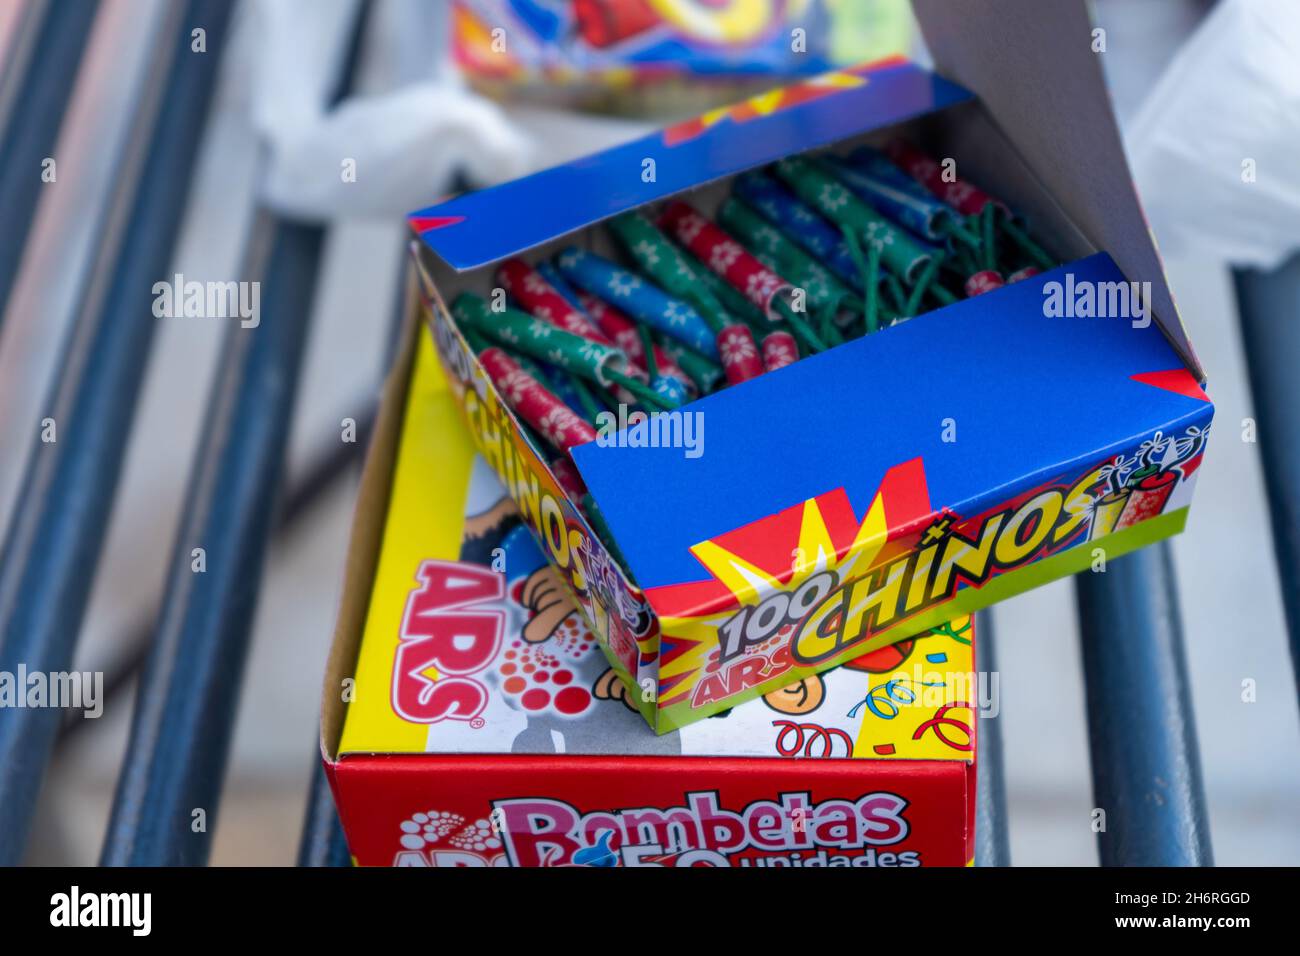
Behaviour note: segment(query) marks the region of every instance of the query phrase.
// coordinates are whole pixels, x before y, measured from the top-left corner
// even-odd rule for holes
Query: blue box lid
[[[772,162],[791,153],[819,147],[972,99],[969,91],[902,59],[894,59],[824,74],[691,119],[614,148],[513,181],[453,198],[409,215],[409,224],[434,253],[459,272],[484,266],[594,224],[628,210],[702,184]],[[654,180],[644,181],[647,160],[654,160]]]

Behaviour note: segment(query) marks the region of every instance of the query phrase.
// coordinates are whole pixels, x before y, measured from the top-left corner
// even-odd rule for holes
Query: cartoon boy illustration
[[[522,647],[508,649],[498,677],[500,687],[526,716],[526,726],[515,737],[510,748],[516,753],[551,753],[561,750],[577,753],[627,752],[629,741],[635,741],[637,753],[680,754],[680,744],[675,735],[649,735],[623,684],[606,660],[555,568],[546,561],[498,479],[482,459],[476,457],[467,494],[466,511],[460,561],[505,568],[510,602],[522,615]],[[596,705],[602,710],[598,719],[586,719]],[[622,702],[623,707],[596,704],[603,700]]]

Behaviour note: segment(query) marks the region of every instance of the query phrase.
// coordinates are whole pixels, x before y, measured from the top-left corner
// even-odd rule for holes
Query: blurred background
[[[769,84],[790,66],[752,57],[739,73],[714,63],[705,74],[638,83],[619,65],[559,62],[521,58],[503,68],[482,56],[487,15],[440,0],[374,0],[368,8],[353,84],[335,106],[330,96],[360,4],[351,0],[243,0],[219,49],[220,73],[211,110],[198,118],[198,159],[170,269],[191,278],[239,278],[271,213],[327,224],[314,289],[282,485],[298,494],[267,555],[213,842],[213,864],[293,864],[314,768],[320,683],[337,607],[361,447],[340,441],[345,418],[364,425],[378,392],[400,293],[405,213],[456,189],[495,182],[600,148]],[[1243,440],[1244,421],[1255,417],[1232,267],[1276,271],[1296,248],[1294,196],[1263,194],[1266,213],[1219,198],[1206,168],[1221,160],[1234,180],[1243,158],[1294,166],[1300,147],[1300,39],[1287,4],[1238,0],[1097,0],[1090,8],[1107,41],[1100,56],[1140,189],[1189,333],[1208,372],[1217,421],[1187,532],[1172,543],[1215,861],[1221,864],[1300,864],[1300,726],[1281,587],[1273,543],[1259,441]],[[177,28],[176,0],[3,0],[0,4],[0,116],[23,105],[12,101],[31,38],[51,6],[64,16],[94,15],[55,148],[57,181],[38,185],[32,224],[15,265],[0,337],[0,511],[15,520],[33,444],[65,366],[68,338],[94,290],[96,252],[114,236],[111,210],[139,141],[133,123],[152,86],[161,38]],[[103,439],[121,444],[124,467],[76,647],[76,668],[105,671],[115,688],[101,720],[78,720],[58,738],[25,858],[34,863],[92,864],[98,861],[127,741],[138,670],[164,590],[206,417],[219,397],[229,320],[174,318],[157,322],[133,423]],[[1011,859],[1018,864],[1097,864],[1089,813],[1094,804],[1074,586],[1067,579],[996,606]],[[840,0],[817,12],[809,43],[826,63],[926,53],[905,0]],[[338,157],[355,159],[355,183],[341,182]],[[1243,702],[1243,680],[1255,681],[1255,700]],[[142,189],[164,186],[145,169]]]

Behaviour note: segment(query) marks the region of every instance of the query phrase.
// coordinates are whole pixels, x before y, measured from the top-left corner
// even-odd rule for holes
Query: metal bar
[[[275,540],[289,535],[347,472],[363,459],[378,411],[375,399],[367,399],[348,407],[361,404],[364,410],[356,417],[356,442],[329,441],[309,462],[296,482],[290,486],[278,511],[273,533]],[[136,623],[111,645],[119,650],[102,664],[88,669],[104,674],[102,700],[106,710],[128,688],[147,658],[160,608],[137,616]],[[80,730],[93,726],[77,710],[65,711],[59,738],[60,744],[76,736]]]
[[[13,100],[0,129],[0,222],[4,226],[0,233],[0,327],[3,323],[6,306],[16,279],[43,185],[43,161],[53,157],[58,134],[71,97],[79,67],[99,6],[99,0],[65,0],[47,5],[13,92]]]
[[[298,865],[302,867],[342,867],[351,865],[352,860],[332,793],[325,775],[320,754],[317,754],[308,799],[307,810],[300,845]],[[390,371],[400,343],[400,336],[408,313],[415,301],[415,279],[409,272],[407,255],[400,255],[394,309],[392,313],[383,356],[381,379]],[[366,447],[378,414],[378,406],[377,402],[367,407],[363,423],[358,419],[358,432],[365,435],[356,445]]]
[[[1097,816],[1099,857],[1103,866],[1211,866],[1212,854],[1186,666],[1171,551],[1167,541],[1110,561],[1105,571],[1076,575],[1076,595],[1079,609],[1092,768]]]
[[[995,699],[998,717],[980,716],[977,733],[975,865],[982,867],[1002,867],[1011,866],[1007,817],[1001,723],[1001,701]],[[977,674],[995,674],[996,666],[992,612],[987,609],[976,613],[975,642]]]
[[[192,0],[183,7],[168,8],[164,48],[159,51],[118,181],[124,185],[111,209],[82,313],[75,326],[48,406],[55,441],[36,439],[0,559],[0,670],[51,673],[69,670],[120,472],[130,426],[157,322],[152,313],[152,285],[167,271],[184,212],[198,149],[217,76],[232,7],[228,0]],[[14,865],[21,860],[34,805],[59,726],[60,711],[51,707],[11,709],[0,723],[0,865]],[[190,54],[190,29],[205,28],[209,53]]]
[[[277,539],[290,534],[335,485],[363,456],[377,413],[377,402],[367,398],[361,414],[355,417],[357,441],[353,443],[331,441],[311,459],[298,480],[289,488],[277,513],[274,535]],[[104,708],[109,709],[120,694],[128,688],[147,658],[160,610],[156,608],[150,612],[139,615],[134,625],[111,645],[118,650],[102,664],[89,669],[104,674],[102,696]],[[93,722],[84,719],[80,710],[66,711],[60,733],[60,744],[77,735],[80,730],[93,726]]]
[[[273,227],[264,268],[247,273],[262,276],[261,323],[252,329],[231,326],[195,464],[158,629],[140,681],[130,737],[101,857],[102,865],[201,865],[209,854],[266,550],[268,544],[326,232],[323,226],[283,223]],[[350,85],[360,47],[360,27],[343,71],[339,95]],[[205,549],[205,571],[193,572],[194,548]]]
[[[1271,513],[1273,541],[1286,617],[1297,695],[1300,699],[1300,572],[1300,508],[1295,495],[1296,476],[1300,474],[1300,384],[1293,367],[1300,358],[1300,324],[1295,320],[1300,308],[1300,253],[1272,272],[1237,269],[1234,274],[1244,349],[1249,370],[1258,443]]]
[[[301,867],[343,867],[351,865],[351,858],[330,788],[317,754],[297,864]]]
[[[278,226],[262,284],[262,323],[254,330],[231,325],[190,484],[160,619],[138,689],[131,734],[102,857],[103,865],[189,865],[206,863],[233,723],[274,504],[279,485],[293,404],[324,237],[319,226]],[[204,571],[194,572],[194,548],[204,549]]]
[[[274,538],[286,537],[351,467],[363,458],[378,414],[378,400],[368,396],[349,405],[349,409],[362,407],[361,413],[352,415],[356,423],[356,442],[329,441],[313,455],[300,475],[289,488],[276,514]],[[104,673],[102,697],[105,709],[128,687],[147,657],[153,632],[160,610],[156,609],[136,616],[136,623],[111,645],[118,650],[106,661],[91,671]],[[380,378],[390,370],[407,310],[407,259],[404,254],[399,257],[398,293],[387,336]],[[80,729],[89,726],[79,710],[66,711],[60,732],[60,743],[72,738]]]

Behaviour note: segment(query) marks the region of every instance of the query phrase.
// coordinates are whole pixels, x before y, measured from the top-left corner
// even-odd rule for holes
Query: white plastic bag
[[[338,216],[397,217],[437,201],[453,189],[458,172],[476,187],[502,181],[634,136],[645,128],[638,123],[580,117],[541,110],[509,111],[467,89],[449,62],[448,4],[414,0],[381,0],[363,58],[365,79],[380,92],[354,94],[331,110],[327,101],[347,46],[359,0],[259,0],[252,7],[249,95],[254,125],[269,149],[262,197],[269,206],[289,216],[320,220]]]
[[[1296,0],[1220,0],[1161,76],[1126,132],[1130,163],[1149,220],[1166,253],[1209,256],[1233,265],[1271,269],[1300,247],[1300,2]]]

